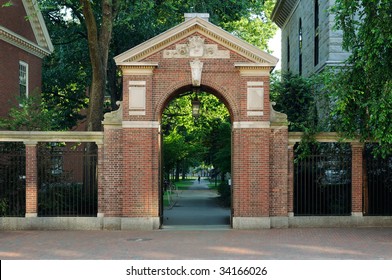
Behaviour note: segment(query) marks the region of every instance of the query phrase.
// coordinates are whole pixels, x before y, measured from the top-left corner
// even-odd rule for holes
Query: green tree
[[[36,93],[32,93],[28,98],[24,98],[18,101],[20,105],[11,108],[9,112],[9,116],[6,118],[0,118],[0,129],[18,131],[46,131],[50,130],[59,129],[53,118],[54,114],[53,111],[47,109],[46,105],[41,98],[41,94]]]
[[[211,22],[224,27],[226,23],[243,19],[265,19],[263,1],[256,0],[228,1],[213,0],[209,1],[199,0],[146,0],[142,1],[130,0],[104,0],[98,1],[76,0],[39,0],[45,19],[48,24],[49,32],[54,38],[56,47],[55,54],[50,58],[45,71],[44,90],[52,101],[52,106],[56,102],[76,108],[82,108],[86,106],[85,93],[89,92],[88,114],[89,130],[100,130],[104,104],[104,95],[110,96],[112,107],[121,97],[121,89],[118,77],[118,73],[112,57],[180,23],[184,12],[209,12]],[[79,117],[72,109],[65,112],[71,122]],[[260,37],[260,23],[257,28],[247,29]],[[235,32],[235,24],[229,31]]]
[[[276,2],[275,0],[265,0],[262,13],[258,11],[259,7],[256,7],[256,10],[253,12],[251,7],[251,13],[243,16],[238,20],[229,22],[223,24],[223,26],[226,30],[231,31],[235,35],[241,38],[251,44],[258,47],[263,50],[270,52],[268,45],[269,40],[273,38],[278,28],[271,20],[271,14]]]
[[[178,180],[180,169],[185,171],[192,166],[197,166],[203,163],[210,165],[212,164],[215,168],[229,172],[231,171],[231,128],[229,114],[225,106],[215,96],[203,92],[199,93],[197,97],[201,103],[200,116],[195,119],[192,115],[191,101],[197,96],[191,92],[186,92],[169,103],[163,114],[162,123],[162,127],[164,138],[164,164],[166,173],[177,171],[176,177]]]
[[[289,123],[289,131],[315,131],[317,126],[317,113],[315,101],[315,93],[313,83],[311,79],[296,75],[290,72],[282,73],[282,76],[274,75],[271,78],[271,97],[272,101],[276,102],[275,110],[287,114]]]
[[[347,62],[347,67],[345,67],[337,74],[335,79],[330,79],[327,87],[332,96],[333,104],[333,118],[336,129],[348,137],[358,137],[363,141],[370,140],[378,142],[381,148],[379,152],[386,154],[392,152],[392,127],[390,123],[392,116],[392,10],[392,2],[388,0],[366,1],[337,0],[332,10],[336,19],[336,27],[343,30],[343,47],[352,53]]]

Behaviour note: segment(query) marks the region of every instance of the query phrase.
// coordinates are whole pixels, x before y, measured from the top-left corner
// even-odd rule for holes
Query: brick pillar
[[[288,131],[287,126],[275,126],[271,125],[270,157],[270,215],[280,217],[287,217],[288,213],[288,184],[287,178],[288,176]]]
[[[352,151],[352,215],[358,216],[362,216],[363,214],[362,208],[363,202],[362,188],[363,184],[363,155],[364,145],[360,143],[351,143]]]
[[[233,149],[232,158],[233,162],[232,173],[233,202],[232,204],[233,218],[232,222],[233,228],[245,229],[254,228],[270,228],[270,160],[270,129],[257,127],[253,128],[244,127],[240,124],[234,123],[233,134]]]
[[[291,144],[288,147],[288,215],[290,216],[294,216],[294,167],[294,146],[295,145]]]
[[[37,177],[38,179],[37,172],[37,142],[24,142],[25,146],[26,156],[26,210],[25,217],[37,217],[38,209],[38,182]]]
[[[98,182],[97,181],[98,187],[98,210],[97,217],[103,217],[104,215],[104,163],[103,144],[97,144],[98,149],[97,154],[98,159],[97,168],[97,174],[98,174],[97,178]]]

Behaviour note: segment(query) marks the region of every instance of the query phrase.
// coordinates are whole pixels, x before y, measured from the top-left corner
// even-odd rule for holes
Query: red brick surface
[[[279,133],[271,139],[271,128],[254,128],[244,129],[233,129],[233,151],[232,160],[234,165],[232,175],[234,216],[251,217],[270,216],[270,203],[277,215],[287,214],[287,182],[283,176],[287,174],[287,146],[282,154],[277,155],[272,163],[274,175],[270,177],[270,168],[271,162],[270,149],[275,150],[274,142],[280,150],[287,142],[287,132]],[[117,208],[113,213],[122,209],[122,217],[153,217],[159,215],[159,153],[158,128],[123,128],[122,149],[122,172],[122,180],[121,194],[122,206],[118,203],[114,205],[116,200],[105,200],[106,210]],[[190,61],[195,58],[163,59],[164,49],[144,59],[149,62],[156,62],[160,65],[154,70],[153,75],[126,75],[123,80],[124,86],[123,102],[124,106],[123,121],[136,121],[159,122],[163,111],[170,100],[179,94],[192,89]],[[230,50],[230,59],[199,59],[204,63],[202,75],[202,89],[217,96],[227,106],[233,122],[256,121],[269,122],[269,76],[241,76],[238,68],[234,67],[234,63],[251,61]],[[128,84],[132,81],[146,81],[146,114],[140,116],[128,115]],[[264,81],[264,116],[247,116],[247,85],[249,81]],[[109,156],[106,147],[110,146],[111,140],[105,138],[105,164],[109,157],[115,160],[116,156]],[[188,42],[189,37],[174,43],[166,49],[175,49],[175,44]],[[206,37],[205,37],[205,44],[217,44]],[[108,189],[114,183],[107,181],[104,190]],[[270,196],[270,190],[271,182],[274,186],[273,191],[274,195]],[[225,50],[225,46],[219,45],[219,50]],[[116,171],[104,169],[108,174]],[[106,178],[114,178],[107,174]],[[190,36],[198,35],[204,37],[197,33]],[[118,146],[117,153],[121,151]]]
[[[363,144],[354,144],[353,142],[352,147],[352,212],[362,212],[362,197],[363,171]]]
[[[37,194],[38,187],[37,174],[37,146],[28,144],[26,146],[26,214],[36,214],[38,209],[37,204],[38,199]]]

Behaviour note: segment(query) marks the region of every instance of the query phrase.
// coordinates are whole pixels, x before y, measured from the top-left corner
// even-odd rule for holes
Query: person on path
[[[199,174],[198,179],[198,183],[200,183],[201,178]]]

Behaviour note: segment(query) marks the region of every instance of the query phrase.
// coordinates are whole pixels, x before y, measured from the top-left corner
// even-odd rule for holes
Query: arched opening
[[[208,87],[194,87],[186,86],[175,90],[165,102],[160,115],[161,130],[160,135],[161,150],[160,157],[161,182],[160,187],[160,205],[161,227],[165,229],[184,227],[189,227],[203,229],[222,227],[229,228],[231,212],[231,140],[232,122],[230,113],[223,96],[213,89]],[[199,107],[199,111],[195,112],[195,107]]]

